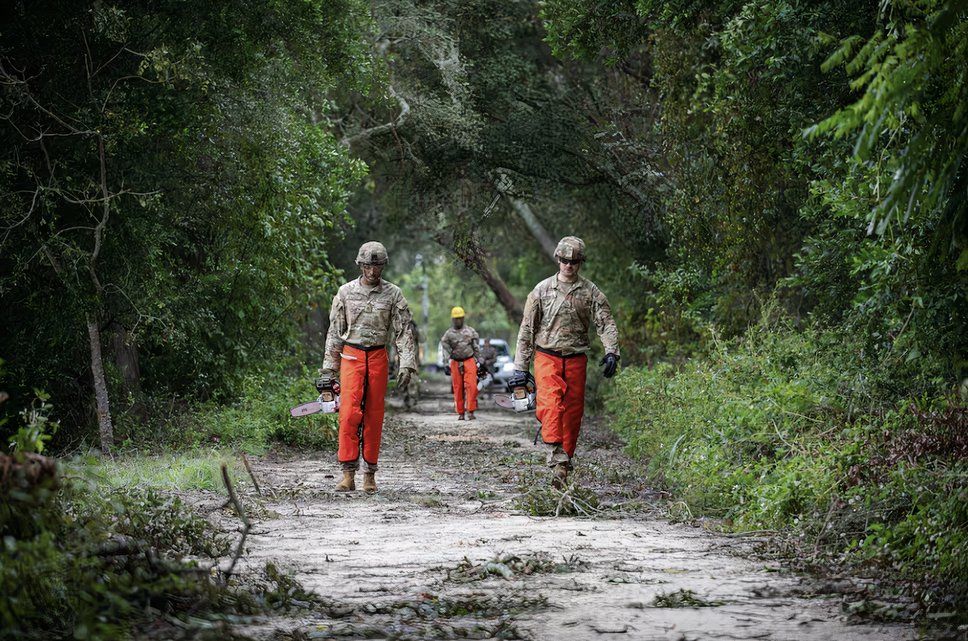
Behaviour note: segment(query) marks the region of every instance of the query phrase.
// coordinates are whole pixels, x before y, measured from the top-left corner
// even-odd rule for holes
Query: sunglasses
[[[582,263],[582,259],[569,259],[558,257],[558,261],[563,264],[570,265],[578,265]]]

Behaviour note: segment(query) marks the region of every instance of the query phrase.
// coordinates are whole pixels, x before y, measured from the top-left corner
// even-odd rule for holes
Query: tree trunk
[[[487,263],[484,252],[472,238],[467,244],[459,248],[446,244],[440,236],[435,239],[442,245],[456,254],[459,259],[471,270],[479,276],[497,297],[498,301],[505,310],[511,323],[519,325],[523,317],[523,306],[510,290],[499,274],[493,271]]]
[[[91,366],[95,392],[96,408],[99,430],[101,451],[109,454],[114,445],[112,419],[111,418],[107,386],[104,373],[100,337],[100,331],[95,320],[88,316],[87,323],[91,354]]]
[[[113,323],[111,337],[114,360],[122,377],[123,391],[126,406],[124,411],[136,417],[140,423],[144,424],[147,420],[147,409],[142,398],[140,379],[139,353],[137,343],[132,340],[131,336],[123,325]],[[127,399],[132,399],[129,405]]]

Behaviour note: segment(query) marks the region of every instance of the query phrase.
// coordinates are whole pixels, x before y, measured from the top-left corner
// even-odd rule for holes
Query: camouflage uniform
[[[574,283],[560,282],[555,274],[540,282],[527,297],[518,337],[515,364],[516,369],[528,371],[536,347],[565,355],[583,354],[590,350],[589,332],[593,323],[607,353],[619,354],[618,333],[607,298],[595,284],[580,275]]]
[[[460,329],[456,329],[452,327],[448,328],[441,339],[441,344],[444,351],[444,357],[448,359],[453,359],[462,361],[472,357],[479,362],[480,358],[479,337],[478,332],[471,327],[465,325]]]
[[[403,390],[403,396],[404,406],[408,409],[413,409],[416,405],[419,399],[419,392],[420,382],[417,376],[412,376]],[[411,321],[410,325],[410,329],[415,346],[419,346],[420,342],[420,334],[416,322]],[[420,366],[419,349],[416,350],[415,364],[418,370]],[[399,351],[397,361],[399,362]]]
[[[515,357],[515,370],[528,371],[534,358],[537,387],[537,402],[536,415],[541,425],[542,440],[553,447],[548,460],[550,466],[562,464],[570,468],[577,442],[584,406],[584,392],[590,331],[593,324],[607,353],[619,356],[618,333],[607,298],[595,284],[579,275],[573,283],[560,281],[557,274],[540,282],[528,295],[519,332]],[[584,259],[584,243],[576,237],[565,237],[558,245],[556,256],[569,259]]]
[[[366,347],[383,346],[393,341],[400,356],[400,368],[416,370],[416,345],[412,332],[406,331],[412,320],[409,306],[399,287],[382,279],[378,285],[372,287],[364,284],[361,277],[341,286],[333,300],[330,315],[330,328],[327,335],[323,370],[331,374],[339,371],[342,345],[347,343]]]

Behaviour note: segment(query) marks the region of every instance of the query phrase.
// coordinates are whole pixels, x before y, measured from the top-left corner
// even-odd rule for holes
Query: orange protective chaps
[[[554,445],[560,444],[569,458],[574,456],[584,410],[587,357],[583,354],[579,355],[560,356],[549,354],[543,351],[536,351],[534,361],[535,376],[537,387],[536,416],[541,425],[542,440],[547,444]]]
[[[455,409],[458,414],[462,414],[466,411],[473,412],[477,410],[477,398],[478,394],[477,383],[477,366],[473,356],[462,361],[450,360],[450,366],[453,392],[455,401]],[[463,373],[460,372],[459,363],[463,363]]]
[[[338,458],[344,469],[357,469],[361,452],[368,471],[376,471],[381,441],[385,404],[385,396],[388,380],[388,355],[384,347],[365,350],[346,344],[342,350],[340,372],[340,395],[338,447]]]

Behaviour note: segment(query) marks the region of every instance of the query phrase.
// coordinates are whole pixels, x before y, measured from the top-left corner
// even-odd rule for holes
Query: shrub
[[[933,607],[968,605],[968,436],[965,408],[938,384],[931,394],[925,367],[915,378],[891,377],[885,365],[866,362],[863,346],[849,334],[810,328],[799,332],[783,321],[763,321],[741,338],[727,343],[715,341],[709,354],[676,367],[663,363],[652,369],[626,369],[605,402],[631,453],[647,459],[650,473],[687,505],[691,513],[719,516],[732,528],[789,530],[821,553],[844,552],[850,562],[863,563],[911,585],[923,602]]]

